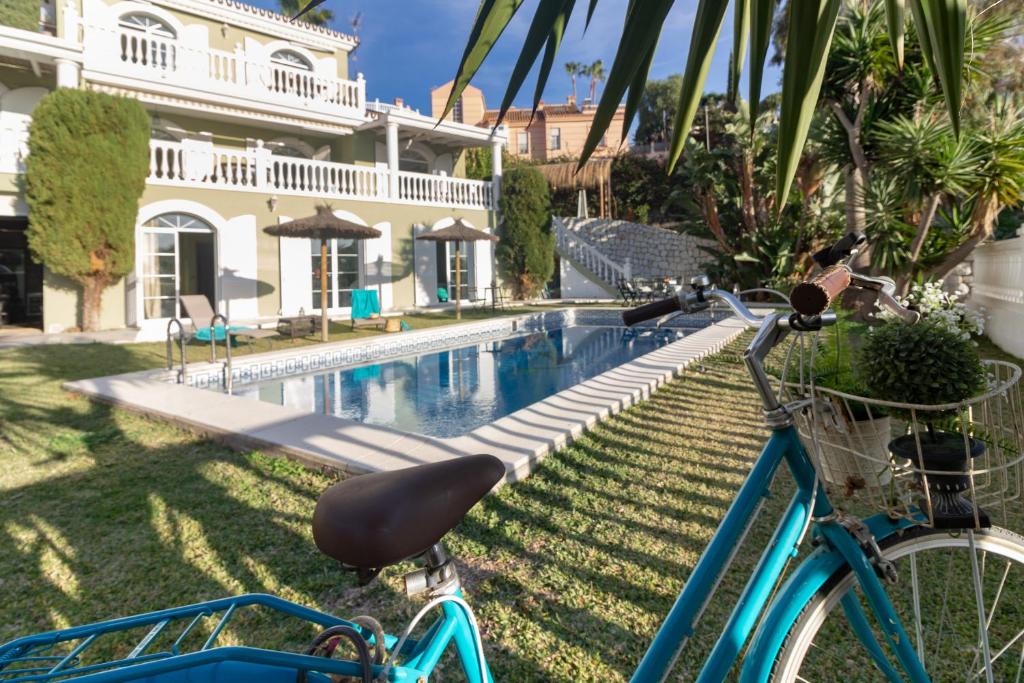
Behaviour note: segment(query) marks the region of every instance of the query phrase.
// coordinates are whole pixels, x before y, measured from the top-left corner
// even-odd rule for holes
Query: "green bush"
[[[862,382],[872,397],[883,400],[923,405],[937,405],[960,402],[977,394],[985,385],[985,373],[975,343],[962,338],[958,333],[933,323],[922,322],[915,325],[889,324],[874,328],[868,333],[858,356],[857,369]]]
[[[499,233],[500,240],[496,247],[496,257],[501,275],[512,287],[517,298],[531,297],[540,291],[553,274],[554,264],[554,237],[550,230],[551,208],[550,195],[546,179],[537,169],[527,166],[510,169],[503,175],[500,208],[503,218]]]
[[[138,101],[89,91],[60,89],[45,96],[33,113],[25,178],[29,215],[28,242],[34,257],[53,273],[67,277],[82,287],[82,327],[87,330],[98,329],[102,292],[134,268],[134,232],[138,207],[148,173],[150,121]]]
[[[40,23],[40,0],[0,0],[0,25],[31,31],[38,31]]]

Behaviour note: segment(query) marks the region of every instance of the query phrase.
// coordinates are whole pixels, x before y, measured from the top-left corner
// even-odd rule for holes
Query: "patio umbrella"
[[[337,217],[329,205],[316,206],[316,214],[309,217],[297,219],[265,228],[266,233],[280,237],[317,239],[321,240],[321,262],[320,267],[321,289],[321,338],[324,342],[328,341],[328,330],[327,297],[328,287],[327,283],[328,239],[370,239],[380,237],[381,232],[373,228]]]
[[[415,239],[420,240],[440,242],[455,242],[455,302],[456,318],[461,320],[461,265],[460,242],[489,241],[499,241],[497,236],[478,230],[467,225],[459,218],[450,226],[419,235]]]

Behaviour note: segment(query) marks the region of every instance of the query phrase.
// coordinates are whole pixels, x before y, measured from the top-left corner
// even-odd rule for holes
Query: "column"
[[[399,199],[399,146],[398,123],[394,122],[389,119],[387,123],[386,133],[387,155],[388,166],[390,178],[390,199]]]
[[[493,210],[497,212],[502,175],[502,153],[503,145],[500,140],[492,140],[492,192]]]
[[[79,88],[79,79],[80,65],[76,62],[72,60],[58,58],[54,60],[56,67],[56,84],[58,88]]]

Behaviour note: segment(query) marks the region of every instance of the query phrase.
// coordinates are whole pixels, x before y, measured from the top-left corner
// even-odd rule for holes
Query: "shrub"
[[[512,287],[517,298],[533,296],[539,291],[553,274],[554,264],[554,238],[550,229],[551,210],[549,189],[544,176],[533,167],[521,166],[509,170],[503,175],[500,202],[502,221],[499,233],[500,239],[496,247],[496,257],[502,276]]]
[[[33,113],[25,178],[29,215],[28,242],[34,257],[53,273],[67,277],[82,287],[82,327],[87,331],[98,329],[102,292],[132,270],[134,262],[134,232],[139,200],[144,190],[149,164],[149,119],[138,101],[89,91],[60,89],[45,96]]]
[[[31,31],[39,31],[40,17],[40,0],[0,0],[0,25]]]
[[[857,369],[861,380],[871,396],[878,399],[923,405],[936,405],[960,402],[978,393],[985,384],[985,373],[975,345],[959,333],[933,321],[923,321],[915,325],[887,324],[870,330],[858,355]]]

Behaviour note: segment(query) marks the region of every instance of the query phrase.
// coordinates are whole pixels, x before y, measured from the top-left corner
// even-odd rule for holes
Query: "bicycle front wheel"
[[[953,533],[918,527],[880,543],[884,557],[894,563],[900,580],[886,589],[932,682],[985,681],[1024,682],[1024,538],[1003,528]],[[776,659],[770,680],[784,683],[834,681],[840,676],[844,682],[886,680],[848,622],[841,603],[844,597],[859,600],[879,643],[885,642],[849,567],[844,566],[825,582],[794,623]],[[893,653],[886,651],[890,662],[896,663]]]

